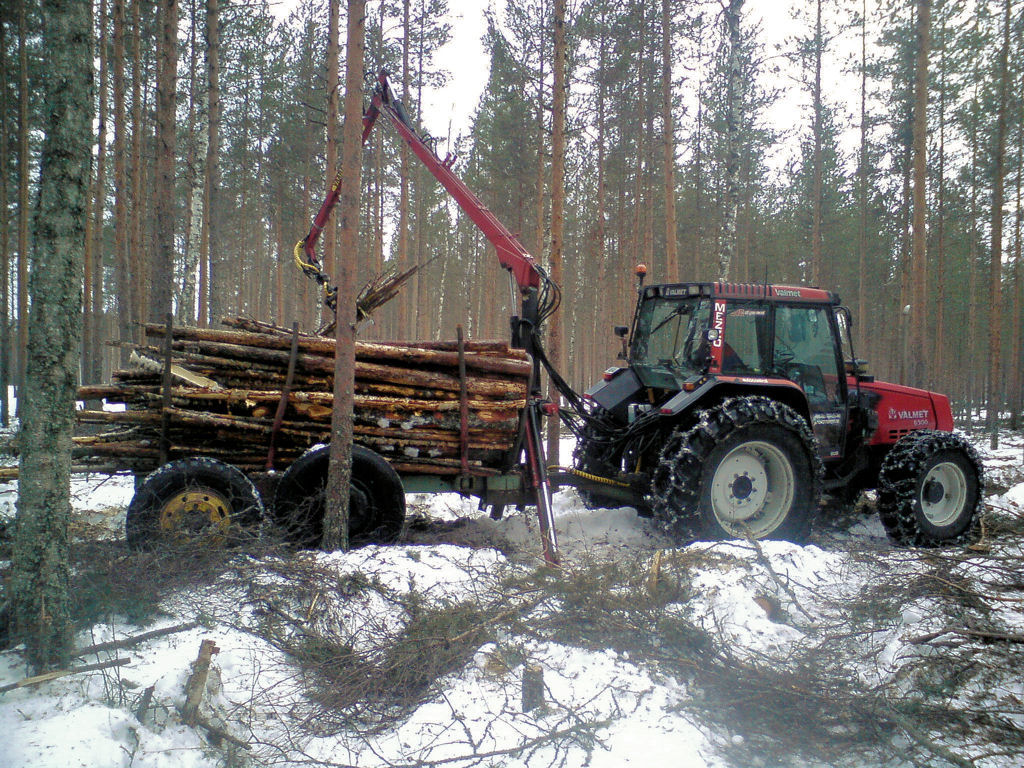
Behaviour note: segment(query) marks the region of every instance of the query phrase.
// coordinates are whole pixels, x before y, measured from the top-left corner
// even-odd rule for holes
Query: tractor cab
[[[849,399],[843,351],[838,295],[822,289],[754,284],[712,283],[650,285],[641,289],[629,342],[628,368],[621,368],[588,393],[599,405],[625,416],[629,412],[620,399],[624,394],[635,402],[656,405],[663,415],[674,417],[708,400],[754,392],[769,395],[791,406],[811,424],[823,460],[842,458],[844,453]],[[608,385],[620,376],[626,377],[614,387]]]

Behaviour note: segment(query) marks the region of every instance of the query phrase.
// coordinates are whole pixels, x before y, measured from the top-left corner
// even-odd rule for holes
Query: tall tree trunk
[[[106,172],[109,82],[108,19],[107,0],[100,0],[98,56],[100,70],[98,127],[97,134],[98,140],[93,200],[93,222],[92,241],[93,265],[91,285],[87,284],[85,288],[87,298],[83,318],[88,321],[87,329],[83,323],[83,352],[88,352],[87,364],[83,363],[83,376],[85,381],[97,383],[102,380],[102,349],[99,330],[103,315],[103,279],[104,225],[106,206]]]
[[[322,547],[327,551],[348,548],[349,494],[352,457],[352,418],[354,399],[356,315],[355,308],[357,278],[354,258],[339,259],[336,283],[338,288],[334,393],[328,479],[326,494],[327,502],[324,518]],[[360,216],[362,101],[361,85],[365,39],[365,0],[348,0],[345,91],[342,160],[343,176],[338,210],[341,252],[354,255],[358,246]]]
[[[401,273],[409,269],[409,182],[410,166],[408,145],[403,141],[400,148],[400,181],[399,204],[397,270]],[[410,10],[410,0],[402,0],[402,89],[401,98],[407,101],[411,82],[410,61],[410,37],[411,33]],[[411,318],[415,318],[416,313],[415,308],[416,294],[414,288],[415,282],[398,302],[397,333],[398,338],[413,338],[415,334]]]
[[[1022,365],[1022,345],[1024,345],[1024,281],[1022,281],[1022,203],[1022,175],[1024,175],[1024,165],[1021,161],[1024,157],[1024,111],[1018,106],[1017,125],[1017,152],[1018,162],[1015,185],[1016,189],[1013,272],[1013,310],[1011,314],[1012,331],[1009,369],[1011,373],[1010,396],[1011,428],[1016,431],[1021,427],[1022,408],[1024,408],[1024,373],[1021,369]],[[1024,71],[1022,71],[1022,84],[1024,84]]]
[[[977,121],[972,119],[970,132],[971,164],[969,212],[968,279],[968,307],[977,306],[979,270],[978,259],[978,207],[979,141]],[[965,398],[971,409],[978,405],[977,384],[979,378],[978,371],[980,367],[978,329],[978,312],[968,311],[968,322],[966,394]],[[977,110],[979,102],[977,68],[975,74],[972,107]]]
[[[816,16],[813,49],[814,53],[814,79],[812,89],[813,111],[813,125],[812,129],[813,141],[812,219],[811,284],[818,286],[822,285],[822,244],[823,172],[822,145],[823,117],[822,112],[821,75],[823,49],[822,22],[822,0],[816,0]]]
[[[946,195],[945,174],[946,155],[945,150],[947,82],[947,55],[946,21],[949,7],[944,7],[941,16],[939,36],[941,50],[940,61],[939,105],[938,110],[939,130],[936,204],[937,202],[935,247],[936,255],[936,270],[937,306],[935,310],[934,347],[933,364],[931,372],[933,383],[938,385],[945,392],[950,378],[946,370],[946,356],[945,321],[947,306],[945,271],[946,266],[945,219],[945,199]]]
[[[537,132],[536,143],[537,152],[536,165],[536,191],[534,225],[534,242],[536,255],[540,257],[544,250],[546,222],[545,209],[546,176],[547,165],[546,161],[547,135],[545,120],[545,96],[544,91],[545,81],[543,37],[546,31],[543,27],[538,31],[538,64],[536,102],[536,128]],[[519,199],[525,198],[525,194],[519,194]]]
[[[858,178],[859,213],[858,252],[858,286],[857,347],[862,355],[866,353],[867,327],[867,279],[866,275],[867,259],[867,216],[868,206],[867,183],[867,138],[868,134],[867,99],[867,58],[866,54],[867,0],[862,0],[861,17],[861,73],[860,136]]]
[[[144,132],[143,86],[146,76],[142,54],[142,0],[132,0],[132,54],[131,169],[130,183],[131,205],[129,213],[129,262],[132,317],[133,323],[130,329],[132,340],[139,344],[142,340],[141,322],[146,318],[147,276],[151,268],[151,259],[143,254],[142,237],[145,206],[143,200],[145,170],[142,159],[142,140]]]
[[[554,55],[553,80],[552,158],[550,278],[558,285],[563,285],[563,245],[565,189],[565,145],[566,101],[568,86],[566,75],[566,43],[565,30],[566,0],[554,0]],[[564,334],[561,313],[556,311],[549,319],[548,350],[547,354],[554,370],[563,369],[563,356]],[[547,425],[547,460],[556,466],[559,462],[559,418],[550,416]],[[559,403],[559,392],[550,382],[548,396],[552,403]]]
[[[131,322],[132,318],[129,255],[128,251],[129,231],[128,209],[129,203],[127,165],[127,121],[125,99],[126,86],[125,61],[126,0],[113,0],[113,78],[114,120],[115,256],[115,283],[117,295],[118,327],[118,338],[123,343],[131,341]],[[120,352],[120,361],[123,366],[127,363],[129,349],[122,345]]]
[[[913,214],[910,283],[910,318],[908,380],[911,385],[921,387],[928,383],[926,330],[927,300],[927,265],[926,260],[927,238],[926,224],[927,202],[926,193],[927,171],[927,112],[928,62],[930,43],[931,0],[918,0],[916,29],[917,43],[915,70],[915,93],[913,121]]]
[[[161,0],[159,7],[161,36],[157,53],[158,59],[156,165],[155,205],[156,209],[156,244],[151,275],[151,298],[149,302],[149,320],[160,323],[172,310],[172,296],[174,280],[175,186],[176,111],[178,0]]]
[[[597,179],[596,200],[594,258],[596,264],[597,286],[608,286],[608,263],[606,251],[606,181],[607,165],[605,140],[606,128],[606,120],[605,111],[607,86],[603,78],[596,85],[597,91],[596,95],[597,111],[595,116],[596,122]],[[608,32],[606,21],[606,7],[602,6],[602,20],[598,50],[598,63],[599,71],[604,72],[607,66]],[[607,318],[597,311],[593,312],[591,347],[596,346],[597,340],[606,332],[605,325]],[[616,317],[620,310],[618,303],[619,299],[610,306]]]
[[[334,183],[337,170],[337,146],[339,95],[339,28],[340,0],[328,0],[328,35],[326,57],[327,118],[326,133],[326,165],[327,193],[329,194]],[[333,221],[329,221],[323,233],[323,264],[325,272],[329,275],[335,274],[336,226]]]
[[[740,90],[740,13],[744,0],[729,0],[729,4],[724,13],[726,22],[728,54],[725,114],[726,112],[725,189],[722,229],[722,238],[719,251],[718,279],[724,281],[729,279],[730,267],[736,251],[737,232],[736,228],[739,197],[739,144],[741,99]]]
[[[11,334],[9,296],[10,260],[10,239],[8,209],[8,174],[0,171],[0,426],[8,428],[11,419],[9,393],[11,371],[10,366]],[[0,116],[0,158],[7,158],[9,149],[8,123],[6,119],[7,111],[8,80],[7,61],[6,25],[0,22]]]
[[[989,325],[988,364],[988,390],[986,400],[986,426],[990,433],[990,448],[994,450],[998,448],[999,411],[1003,403],[1002,390],[1000,383],[1000,367],[1002,284],[1001,286],[1003,242],[1004,162],[1008,81],[1008,62],[1010,43],[1011,13],[1012,0],[1004,0],[1002,45],[999,54],[998,106],[995,137],[991,221],[991,240],[988,319]]]
[[[414,170],[415,188],[414,246],[416,261],[421,267],[424,263],[424,238],[426,231],[424,204],[425,170],[422,163],[417,163]],[[415,327],[415,338],[424,339],[430,338],[430,323],[431,315],[427,307],[429,299],[428,294],[429,282],[419,269],[413,277],[416,300]],[[416,86],[417,91],[416,104],[417,121],[421,123],[422,119],[425,54],[425,27],[426,15],[423,0],[421,0],[417,20],[419,28],[416,53],[416,72],[420,73]]]
[[[180,294],[178,302],[178,319],[188,324],[196,323],[197,300],[196,270],[202,257],[202,248],[204,240],[205,175],[203,168],[206,154],[208,101],[205,82],[199,84],[199,35],[198,0],[190,0],[189,89],[188,148],[186,159],[185,243]]]
[[[18,205],[18,257],[17,272],[18,292],[17,296],[18,322],[17,372],[16,382],[19,393],[25,384],[28,337],[28,280],[29,182],[30,177],[29,160],[29,137],[30,127],[28,121],[29,93],[27,43],[27,0],[19,2],[19,38],[18,42],[19,64],[19,107],[18,111],[19,151],[18,168],[19,172]],[[17,411],[19,415],[23,413],[20,396]]]
[[[219,53],[220,35],[219,0],[207,0],[207,89],[209,102],[207,155],[205,164],[207,199],[206,223],[207,241],[207,284],[204,290],[200,289],[200,303],[206,301],[207,313],[200,308],[200,322],[208,321],[212,325],[218,325],[225,313],[225,298],[227,287],[227,270],[220,252],[222,248],[220,142],[220,130],[221,112],[219,83],[220,75]]]
[[[662,0],[661,24],[662,28],[662,106],[665,215],[665,260],[664,275],[668,282],[679,281],[679,270],[677,250],[676,223],[675,157],[674,122],[672,111],[672,17],[670,0]]]
[[[11,598],[16,635],[25,641],[28,661],[37,669],[61,667],[69,663],[71,646],[69,545],[71,444],[81,333],[81,298],[93,116],[90,0],[43,0],[44,103],[47,113],[40,165],[39,202],[33,228],[34,251],[32,272],[29,353],[20,438],[20,478],[11,567]]]

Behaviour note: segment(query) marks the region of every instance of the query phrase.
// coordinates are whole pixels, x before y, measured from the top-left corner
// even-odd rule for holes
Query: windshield
[[[705,339],[710,313],[710,300],[706,298],[659,298],[645,299],[640,309],[634,334],[631,360],[634,365],[655,367],[678,375],[687,376],[703,371],[707,364],[707,351]]]

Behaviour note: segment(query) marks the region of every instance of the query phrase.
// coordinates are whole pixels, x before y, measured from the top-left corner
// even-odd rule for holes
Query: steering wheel
[[[773,361],[776,369],[782,372],[788,372],[789,367],[795,360],[797,356],[795,351],[784,341],[780,338],[776,336]]]

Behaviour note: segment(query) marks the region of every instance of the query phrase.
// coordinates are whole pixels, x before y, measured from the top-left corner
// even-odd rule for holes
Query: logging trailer
[[[886,530],[899,544],[934,545],[956,541],[969,532],[982,500],[983,474],[977,453],[954,429],[949,399],[938,393],[875,381],[852,350],[850,314],[835,293],[815,287],[702,281],[644,286],[645,268],[638,267],[638,299],[631,326],[617,326],[619,364],[606,370],[601,381],[580,396],[553,368],[544,353],[542,327],[561,301],[559,288],[519,241],[452,171],[453,156],[440,159],[414,127],[381,72],[363,119],[363,143],[382,115],[489,240],[516,293],[520,313],[510,318],[512,348],[525,350],[526,375],[514,431],[489,465],[467,462],[466,342],[450,346],[458,371],[460,420],[449,432],[458,437],[458,462],[441,471],[379,453],[368,431],[356,436],[352,467],[351,530],[354,543],[394,540],[404,522],[405,492],[448,491],[478,497],[497,519],[508,505],[537,507],[545,560],[559,561],[550,497],[552,486],[575,485],[588,505],[633,506],[678,538],[780,538],[799,540],[806,536],[823,493],[848,503],[864,489],[877,489],[877,507]],[[128,542],[139,545],[196,528],[212,529],[217,538],[263,514],[260,494],[240,470],[209,458],[184,457],[162,465],[141,484],[127,514]],[[329,451],[324,445],[306,452],[287,468],[274,490],[273,515],[297,545],[314,546],[319,542]],[[329,307],[337,298],[316,257],[315,246],[339,195],[340,174],[295,253],[300,267],[323,286]],[[572,468],[549,468],[545,463],[541,427],[543,418],[557,418],[578,438]],[[290,373],[282,391],[273,436],[293,403]],[[561,395],[561,403],[547,403],[540,391],[543,370]],[[291,339],[290,372],[295,371],[298,332]],[[284,349],[288,334],[278,332],[278,347]],[[165,365],[171,366],[170,332]]]

